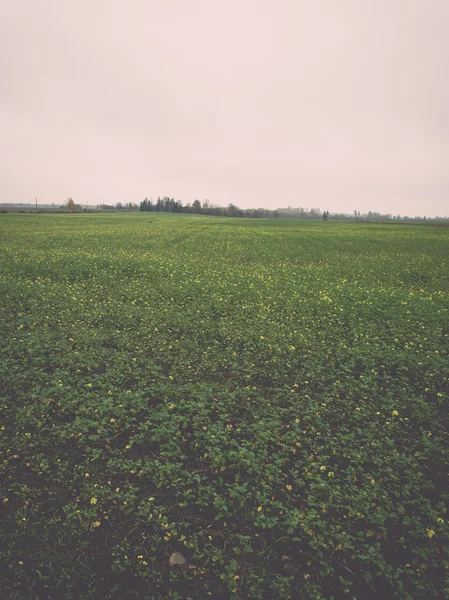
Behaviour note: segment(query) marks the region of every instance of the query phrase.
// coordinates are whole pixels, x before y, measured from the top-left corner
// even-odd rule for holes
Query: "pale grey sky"
[[[0,15],[0,202],[63,202],[68,195],[80,203],[140,202],[145,196],[169,196],[190,203],[196,198],[223,205],[232,202],[242,207],[315,206],[332,211],[370,210],[405,215],[449,215],[449,0],[71,0],[2,0]]]

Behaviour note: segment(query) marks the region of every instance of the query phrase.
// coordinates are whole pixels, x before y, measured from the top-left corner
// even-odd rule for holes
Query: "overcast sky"
[[[70,195],[79,203],[139,202],[145,197],[169,196],[186,202],[208,199],[214,204],[273,208],[291,205],[349,212],[370,210],[405,215],[449,216],[449,0],[12,0],[0,2],[0,202],[24,202],[61,203]]]

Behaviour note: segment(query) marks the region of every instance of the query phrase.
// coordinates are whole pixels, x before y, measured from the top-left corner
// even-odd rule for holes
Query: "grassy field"
[[[7,599],[154,599],[173,598],[362,599],[373,598],[427,599],[449,597],[449,383],[449,228],[305,221],[254,220],[149,214],[121,215],[0,215],[0,426],[0,597]],[[168,558],[176,550],[188,560],[187,568],[169,569]]]

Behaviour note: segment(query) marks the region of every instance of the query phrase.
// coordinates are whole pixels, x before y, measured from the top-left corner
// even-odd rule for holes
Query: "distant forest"
[[[166,196],[162,198],[158,198],[156,202],[146,198],[140,203],[139,210],[146,211],[203,214],[221,216],[255,218],[322,218],[326,220],[330,217],[334,219],[397,221],[449,221],[444,217],[437,217],[433,220],[426,217],[411,217],[374,212],[370,211],[362,215],[359,210],[354,210],[353,214],[335,213],[331,214],[318,208],[287,207],[273,210],[260,208],[256,209],[242,209],[231,203],[226,207],[215,205],[206,200],[202,203],[197,199],[192,203],[182,204],[182,202]],[[115,209],[121,209],[118,204]]]
[[[173,198],[166,197],[160,198],[155,202],[146,198],[140,203],[139,211],[146,211],[203,214],[220,216],[239,217],[274,218],[281,216],[283,210],[255,209],[242,209],[231,203],[226,207],[217,206],[212,204],[207,200],[202,203],[199,200],[183,205],[181,201],[177,201]],[[319,209],[313,209],[315,218],[320,216],[321,214]]]
[[[445,224],[449,223],[449,217],[436,217],[432,218],[418,216],[414,217],[379,213],[370,211],[364,214],[355,209],[352,214],[342,213],[331,213],[327,210],[323,211],[319,208],[286,207],[272,210],[261,208],[242,209],[232,203],[225,207],[213,204],[208,199],[201,202],[197,199],[192,203],[184,204],[180,201],[166,196],[155,201],[146,198],[138,204],[133,202],[118,202],[114,205],[109,205],[105,203],[94,205],[76,203],[72,198],[67,198],[64,204],[0,203],[0,213],[11,212],[41,213],[66,212],[76,213],[83,212],[120,212],[143,211],[170,213],[184,213],[210,215],[229,217],[264,218],[290,218],[315,219],[319,218],[328,219],[392,222],[431,222]]]

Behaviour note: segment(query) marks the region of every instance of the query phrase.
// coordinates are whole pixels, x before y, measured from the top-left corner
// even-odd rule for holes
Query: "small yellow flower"
[[[431,538],[435,535],[435,531],[432,529],[426,529],[427,534],[429,538]]]
[[[264,509],[262,508],[264,507],[260,506],[257,508],[258,512],[260,512]]]
[[[392,416],[396,417],[399,416],[399,412],[397,410],[393,410],[392,412]]]
[[[101,522],[99,521],[95,521],[94,524],[95,527],[99,527],[101,524]]]
[[[116,422],[116,419],[115,418],[111,418],[110,421],[110,423],[112,423]]]
[[[286,485],[286,489],[289,491],[293,490],[292,489],[292,486],[290,485]]]
[[[93,505],[97,504],[97,498],[93,497],[92,497],[90,501],[91,504]]]
[[[92,383],[88,383],[87,386],[88,388],[92,388],[93,383],[92,385]]]

